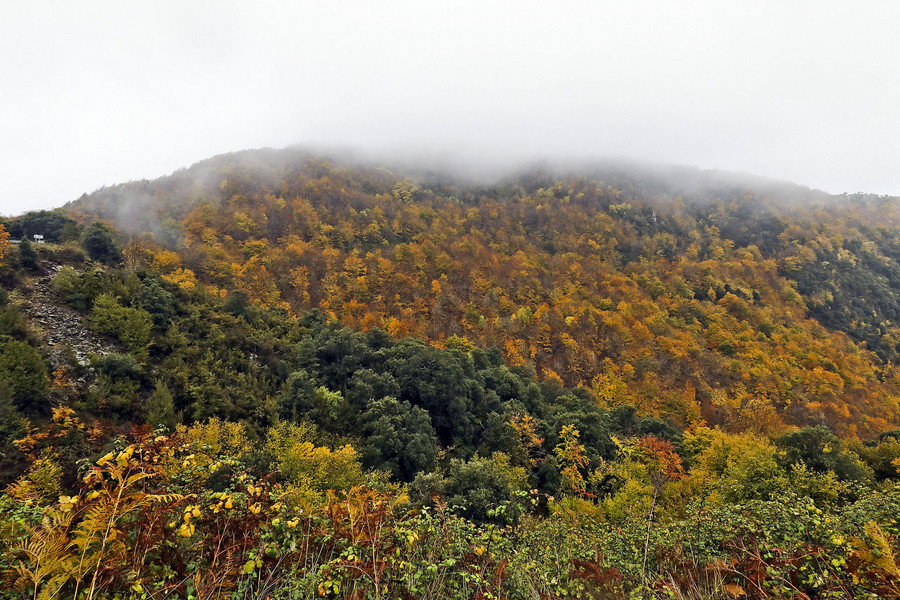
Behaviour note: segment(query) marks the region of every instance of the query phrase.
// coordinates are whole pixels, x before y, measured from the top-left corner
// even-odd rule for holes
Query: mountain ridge
[[[380,327],[396,337],[412,335],[440,345],[450,336],[463,336],[482,346],[498,346],[508,361],[535,367],[540,377],[588,387],[612,404],[627,402],[686,424],[701,417],[716,423],[767,428],[782,422],[875,430],[898,421],[893,365],[898,353],[900,302],[889,289],[900,282],[900,233],[889,224],[899,207],[895,197],[833,196],[801,186],[745,175],[671,167],[576,166],[540,165],[484,184],[429,170],[409,173],[371,164],[335,163],[299,148],[255,150],[217,156],[163,178],[105,189],[67,205],[65,213],[106,219],[150,245],[149,267],[172,281],[246,293],[253,302],[301,313],[314,308],[356,330]]]

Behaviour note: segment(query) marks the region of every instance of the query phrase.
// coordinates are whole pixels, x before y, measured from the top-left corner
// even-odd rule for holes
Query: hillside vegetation
[[[6,222],[0,236],[0,598],[594,598],[872,598],[900,596],[900,420],[897,370],[897,199],[859,195],[836,198],[787,184],[690,170],[605,166],[531,169],[488,185],[441,173],[362,166],[291,151],[251,151],[211,159],[163,179],[106,187],[57,211],[35,212]],[[47,244],[8,242],[42,233]]]
[[[480,347],[498,347],[508,363],[533,367],[540,378],[590,388],[607,407],[626,403],[687,426],[701,419],[733,428],[778,432],[786,425],[825,424],[841,432],[876,433],[897,422],[898,297],[892,291],[900,282],[897,199],[860,196],[836,198],[789,185],[682,170],[633,172],[623,168],[585,169],[578,174],[537,169],[490,186],[460,183],[445,174],[410,178],[381,169],[335,165],[295,151],[260,152],[221,156],[164,179],[109,188],[73,203],[68,209],[106,218],[135,233],[150,232],[146,265],[167,280],[219,290],[241,290],[257,305],[284,308],[298,315],[314,308],[356,330],[384,329],[393,338],[413,336],[440,346],[451,336],[464,337]]]

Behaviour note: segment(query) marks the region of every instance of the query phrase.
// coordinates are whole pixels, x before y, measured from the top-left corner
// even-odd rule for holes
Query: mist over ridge
[[[63,209],[90,212],[103,205],[98,215],[111,219],[126,230],[135,231],[148,225],[153,218],[153,203],[164,202],[174,218],[182,218],[195,204],[214,201],[224,175],[239,171],[276,191],[283,178],[299,171],[312,161],[322,161],[337,169],[358,169],[369,173],[380,172],[384,177],[400,179],[410,178],[422,185],[450,185],[473,188],[509,185],[528,177],[541,177],[548,183],[558,179],[587,178],[621,189],[646,202],[666,202],[678,197],[697,202],[710,202],[749,193],[757,195],[762,202],[786,206],[795,203],[836,203],[848,195],[833,195],[792,182],[746,173],[644,161],[621,157],[509,158],[449,152],[375,151],[339,147],[294,145],[284,148],[258,148],[220,154],[197,162],[160,177],[110,184],[65,204]],[[129,225],[135,219],[143,225]]]

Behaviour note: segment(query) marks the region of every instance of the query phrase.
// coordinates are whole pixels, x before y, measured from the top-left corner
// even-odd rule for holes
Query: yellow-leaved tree
[[[574,425],[564,425],[560,432],[560,443],[555,447],[555,452],[560,468],[561,481],[560,489],[564,494],[577,495],[585,494],[586,484],[582,471],[587,467],[588,462],[584,447],[579,441],[580,433]]]
[[[280,422],[268,430],[266,441],[266,449],[271,456],[275,457],[277,467],[290,482],[306,493],[324,499],[324,493],[330,490],[347,490],[364,482],[364,475],[355,449],[349,444],[333,449],[318,444],[318,436],[313,426],[305,423],[299,424]]]

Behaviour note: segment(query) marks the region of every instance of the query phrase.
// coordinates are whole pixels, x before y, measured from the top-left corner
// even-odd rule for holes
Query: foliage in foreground
[[[490,509],[484,521],[469,520],[439,501],[433,509],[414,508],[400,488],[373,474],[317,486],[309,476],[268,472],[267,455],[248,442],[239,426],[213,422],[168,436],[142,430],[85,470],[75,495],[59,495],[52,468],[38,466],[8,489],[0,504],[4,598],[473,598],[727,598],[892,597],[900,593],[900,566],[896,557],[900,490],[895,485],[849,490],[843,502],[831,502],[787,492],[768,499],[729,503],[708,498],[675,518],[630,518],[615,524],[588,507],[594,504],[571,495],[557,500],[535,491],[514,493]],[[304,431],[283,434],[280,449],[294,453],[295,466],[303,462]],[[644,465],[669,474],[663,483],[674,484],[678,475],[658,452]]]

